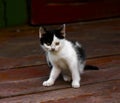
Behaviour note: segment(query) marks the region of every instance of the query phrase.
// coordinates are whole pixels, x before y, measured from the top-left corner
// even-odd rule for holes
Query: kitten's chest
[[[64,56],[64,54],[57,54],[55,55],[50,55],[50,58],[52,63],[60,68],[64,69],[68,68],[68,61],[67,57]]]

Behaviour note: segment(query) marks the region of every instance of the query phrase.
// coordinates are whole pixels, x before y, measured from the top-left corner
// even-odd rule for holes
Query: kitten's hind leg
[[[72,78],[68,75],[62,74],[63,76],[64,81],[69,82],[70,82]]]
[[[78,68],[77,64],[76,66],[75,63],[71,63],[70,65],[70,69],[72,76],[72,87],[75,88],[79,88],[80,86],[80,78],[81,80],[80,75]]]
[[[84,73],[84,71],[85,63],[80,63],[78,67],[79,67],[79,70],[80,74]]]

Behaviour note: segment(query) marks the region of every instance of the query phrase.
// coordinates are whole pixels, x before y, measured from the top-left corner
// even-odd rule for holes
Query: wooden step
[[[0,103],[58,103],[114,103],[120,103],[120,69],[119,71],[120,63],[120,47],[119,49],[120,41],[120,18],[116,19],[113,19],[97,21],[67,24],[67,38],[69,39],[76,40],[82,43],[86,50],[87,56],[87,64],[92,65],[99,67],[99,70],[91,71],[85,71],[82,75],[81,86],[79,89],[75,89],[71,88],[71,83],[65,83],[61,77],[58,78],[54,86],[48,87],[43,87],[42,84],[44,80],[47,80],[50,70],[47,65],[44,54],[40,47],[38,35],[38,27],[30,27],[26,26],[3,29],[0,30]]]
[[[99,67],[100,68],[99,70],[91,71],[85,71],[82,75],[81,87],[78,89],[72,89],[70,83],[68,83],[64,82],[62,78],[60,77],[56,82],[54,86],[48,87],[44,87],[42,86],[42,82],[47,79],[50,71],[47,65],[43,65],[30,67],[20,68],[22,69],[16,69],[10,70],[0,71],[0,95],[1,99],[0,102],[12,100],[10,103],[15,102],[14,99],[17,101],[19,100],[16,98],[21,98],[20,101],[27,99],[27,103],[29,101],[33,101],[31,100],[32,96],[35,98],[35,96],[40,97],[36,99],[40,102],[41,102],[41,98],[43,99],[42,95],[49,94],[49,93],[54,96],[57,94],[53,94],[54,92],[57,93],[65,93],[64,90],[65,88],[65,91],[70,90],[71,94],[67,93],[65,94],[69,96],[68,97],[64,97],[57,95],[58,97],[54,98],[49,98],[49,97],[45,99],[44,100],[45,101],[49,103],[48,101],[55,100],[55,102],[59,96],[59,101],[58,103],[60,103],[60,101],[64,101],[69,100],[68,98],[73,101],[76,97],[76,100],[80,100],[78,99],[81,98],[84,100],[84,99],[92,96],[95,97],[95,96],[105,98],[104,96],[107,96],[108,91],[115,91],[113,92],[116,94],[120,93],[116,90],[116,89],[120,90],[119,85],[120,87],[120,73],[119,69],[120,65],[120,56],[111,56],[107,57],[103,57],[96,59],[98,58],[92,59],[90,59],[86,62],[89,64],[95,65]],[[100,90],[102,90],[103,89],[105,95],[103,96],[100,94],[97,93],[104,93]],[[118,97],[113,97],[113,99],[117,98]],[[75,91],[75,93],[77,94],[73,95]],[[110,93],[109,95],[112,95],[111,92]],[[108,85],[108,84],[112,84],[113,85]],[[28,99],[28,97],[31,97],[31,98]],[[81,103],[86,103],[84,102],[83,102]],[[116,83],[115,85],[113,84]],[[76,92],[79,91],[81,92]]]

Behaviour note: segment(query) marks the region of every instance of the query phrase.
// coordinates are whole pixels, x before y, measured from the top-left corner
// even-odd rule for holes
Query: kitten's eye
[[[56,42],[55,45],[59,45],[59,42]]]

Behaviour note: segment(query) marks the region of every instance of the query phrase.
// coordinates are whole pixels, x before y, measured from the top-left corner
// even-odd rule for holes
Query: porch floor
[[[115,19],[98,20],[100,21],[83,22],[73,23],[67,24],[66,31],[67,29],[67,38],[70,39],[79,41],[85,47],[87,55],[87,64],[98,66],[100,70],[90,71],[85,71],[82,75],[81,86],[79,89],[75,89],[71,88],[70,83],[64,82],[62,78],[58,78],[54,86],[48,87],[43,87],[42,82],[47,79],[50,71],[45,61],[44,53],[43,52],[39,45],[38,31],[38,27],[34,27],[26,26],[10,28],[0,30],[0,103],[58,103],[120,103],[120,18],[113,18]]]

